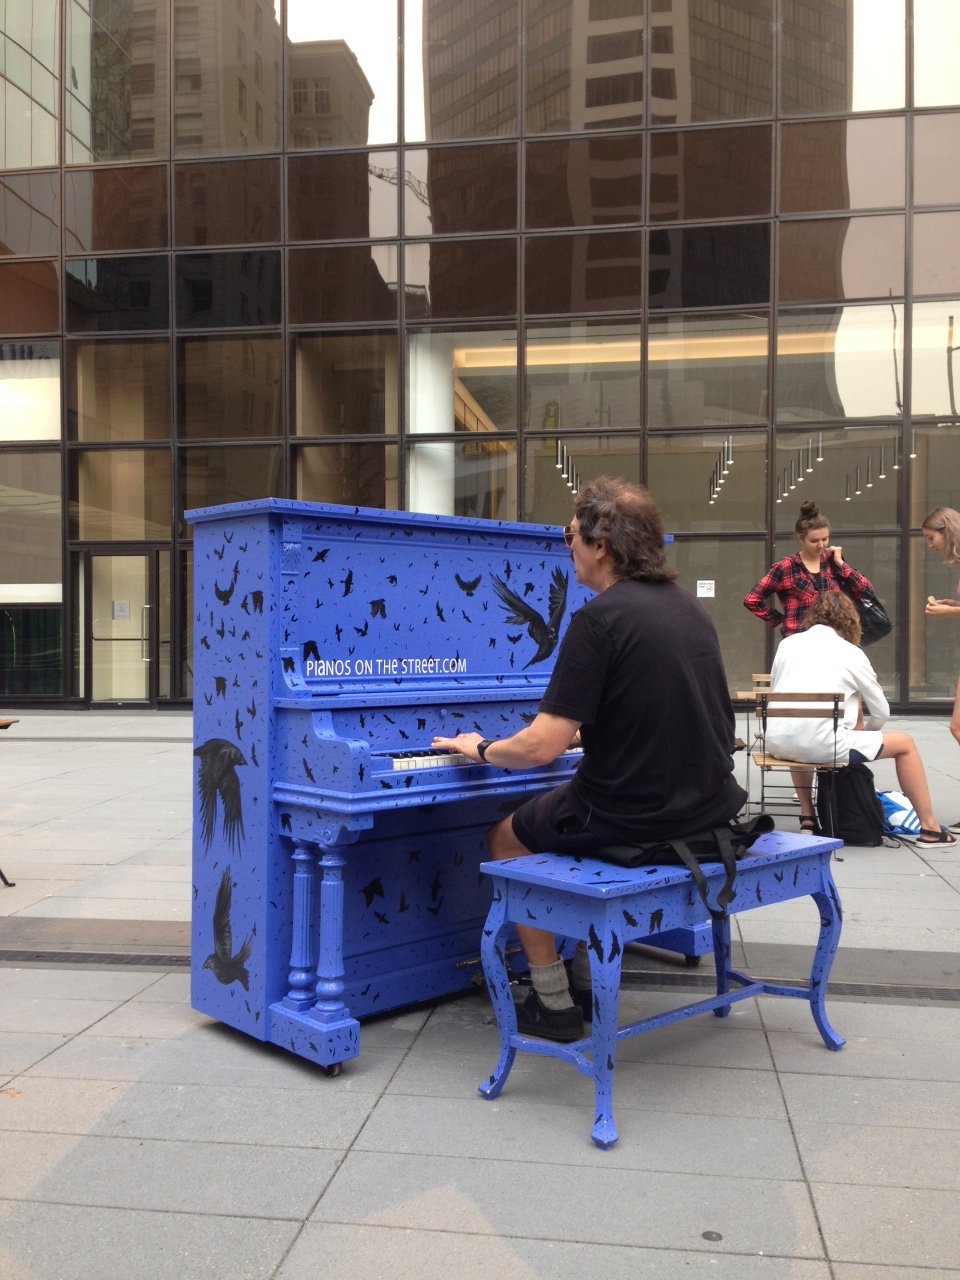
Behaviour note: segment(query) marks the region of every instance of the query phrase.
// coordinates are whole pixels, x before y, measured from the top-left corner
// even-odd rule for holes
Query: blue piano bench
[[[492,1075],[478,1087],[482,1096],[492,1100],[500,1094],[518,1050],[566,1060],[594,1081],[595,1119],[591,1134],[596,1145],[606,1150],[618,1140],[611,1103],[617,1042],[700,1013],[726,1017],[732,1004],[762,994],[803,999],[809,1004],[815,1025],[828,1049],[839,1050],[846,1041],[830,1025],[824,1008],[828,977],[839,941],[842,919],[841,903],[830,870],[831,853],[842,844],[839,840],[774,831],[760,838],[738,866],[734,897],[724,918],[713,920],[712,933],[716,973],[716,995],[619,1027],[618,1006],[623,948],[628,943],[700,924],[705,911],[688,870],[674,865],[627,868],[593,859],[542,853],[480,864],[493,881],[493,900],[482,934],[481,959],[499,1030],[500,1056]],[[572,1044],[559,1044],[518,1034],[515,1007],[501,940],[512,921],[587,942],[594,996],[592,1034]],[[820,929],[808,983],[793,985],[759,981],[730,967],[730,915],[803,896],[812,897],[820,913]],[[702,865],[712,903],[724,881],[724,869],[720,863]]]

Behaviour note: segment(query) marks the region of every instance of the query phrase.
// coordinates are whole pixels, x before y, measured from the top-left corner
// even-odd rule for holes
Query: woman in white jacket
[[[835,741],[831,719],[770,719],[766,736],[767,751],[781,758],[819,764],[850,764],[893,758],[900,789],[908,796],[920,820],[921,830],[913,841],[924,848],[944,848],[956,844],[956,838],[934,817],[923,763],[912,736],[901,732],[881,732],[889,717],[889,705],[867,655],[859,647],[860,619],[851,600],[841,592],[822,593],[807,614],[807,629],[781,641],[771,671],[771,691],[814,692],[839,691],[845,694],[844,710]],[[794,771],[793,776],[801,808],[801,829],[814,830],[816,821],[812,799],[812,772]],[[864,718],[864,701],[870,713]]]

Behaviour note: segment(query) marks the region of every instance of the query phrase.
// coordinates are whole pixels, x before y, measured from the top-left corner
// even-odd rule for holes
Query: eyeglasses
[[[573,544],[574,537],[579,535],[579,529],[575,530],[571,525],[566,525],[563,530],[563,536],[565,544],[569,549]]]

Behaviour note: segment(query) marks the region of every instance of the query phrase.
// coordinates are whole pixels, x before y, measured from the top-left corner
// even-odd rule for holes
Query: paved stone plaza
[[[549,1059],[520,1056],[499,1100],[485,1103],[475,1091],[497,1058],[497,1033],[482,991],[364,1023],[361,1056],[337,1077],[195,1014],[189,1004],[191,721],[189,713],[24,713],[0,741],[0,865],[16,887],[0,889],[0,1272],[2,1280],[439,1280],[547,1280],[584,1273],[610,1280],[661,1280],[700,1275],[729,1280],[960,1280],[960,852],[845,848],[833,865],[846,915],[829,1014],[847,1047],[830,1054],[801,1002],[744,1001],[725,1019],[692,1019],[620,1045],[615,1098],[620,1141],[607,1153],[591,1143],[592,1082]],[[812,902],[798,901],[738,916],[733,923],[742,955],[758,975],[800,978],[819,925]],[[960,816],[960,755],[942,718],[897,720],[920,741],[940,819]],[[680,984],[697,987],[708,975],[633,953],[621,1006],[632,1018],[678,1003]],[[878,786],[894,785],[892,765],[875,765]]]

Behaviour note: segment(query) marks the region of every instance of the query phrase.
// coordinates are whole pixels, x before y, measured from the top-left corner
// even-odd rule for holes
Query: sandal
[[[801,832],[805,832],[813,834],[817,834],[817,821],[815,816],[807,815],[801,815],[799,820]]]
[[[928,849],[936,849],[952,847],[957,844],[957,838],[948,831],[946,827],[942,826],[936,831],[922,828],[913,839],[914,846]]]

